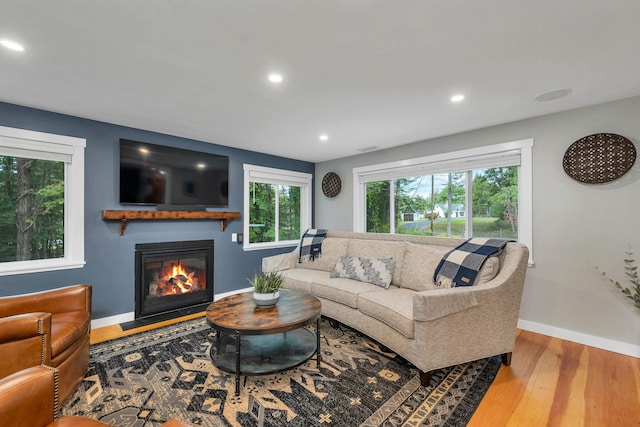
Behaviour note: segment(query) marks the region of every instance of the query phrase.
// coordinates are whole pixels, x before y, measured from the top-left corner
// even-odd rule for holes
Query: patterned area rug
[[[321,326],[322,369],[317,370],[315,358],[302,365],[279,374],[242,377],[240,396],[235,396],[235,376],[218,370],[211,360],[210,355],[215,335],[202,317],[180,323],[91,346],[90,367],[84,381],[62,410],[64,415],[85,415],[119,427],[142,427],[157,426],[172,417],[195,426],[389,426],[462,426],[466,424],[494,379],[500,365],[499,356],[435,371],[429,388],[420,387],[418,371],[410,364],[362,334],[343,326],[335,330],[323,319]]]

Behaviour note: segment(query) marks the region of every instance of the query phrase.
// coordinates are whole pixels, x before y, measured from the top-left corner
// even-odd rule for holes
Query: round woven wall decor
[[[588,184],[595,184],[608,183],[621,177],[631,169],[636,159],[636,149],[631,141],[620,135],[609,133],[599,133],[586,136],[576,141],[566,150],[563,160],[564,171],[572,178],[577,181]]]
[[[327,197],[332,198],[336,196],[340,193],[341,189],[341,180],[339,176],[334,172],[329,172],[323,177],[322,182],[322,188],[323,194]]]

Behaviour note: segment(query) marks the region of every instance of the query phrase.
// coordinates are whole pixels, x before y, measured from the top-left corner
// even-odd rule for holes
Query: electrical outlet
[[[237,242],[238,240],[238,233],[232,233],[231,236],[231,241],[233,242]]]

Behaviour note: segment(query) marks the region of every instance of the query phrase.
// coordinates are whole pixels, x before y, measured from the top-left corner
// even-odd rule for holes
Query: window
[[[244,164],[244,250],[250,250],[297,245],[303,232],[311,226],[311,191],[312,175],[310,174]]]
[[[532,139],[401,161],[358,168],[354,168],[354,229],[358,231],[467,238],[472,237],[500,237],[514,239],[526,244],[532,255],[531,166]],[[534,263],[530,254],[530,264]]]
[[[4,127],[0,128],[0,275],[24,273],[83,267],[84,263],[84,149],[86,144],[84,139]]]

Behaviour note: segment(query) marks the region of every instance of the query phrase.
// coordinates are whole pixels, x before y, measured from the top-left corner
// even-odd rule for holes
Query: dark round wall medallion
[[[323,194],[327,197],[332,198],[336,196],[340,193],[341,189],[341,180],[339,176],[334,172],[329,172],[323,177],[322,182],[322,188]]]
[[[564,171],[572,178],[577,181],[588,184],[597,184],[608,183],[621,177],[633,167],[636,159],[636,149],[631,141],[620,135],[609,133],[599,133],[586,136],[576,141],[566,150],[563,160]]]

